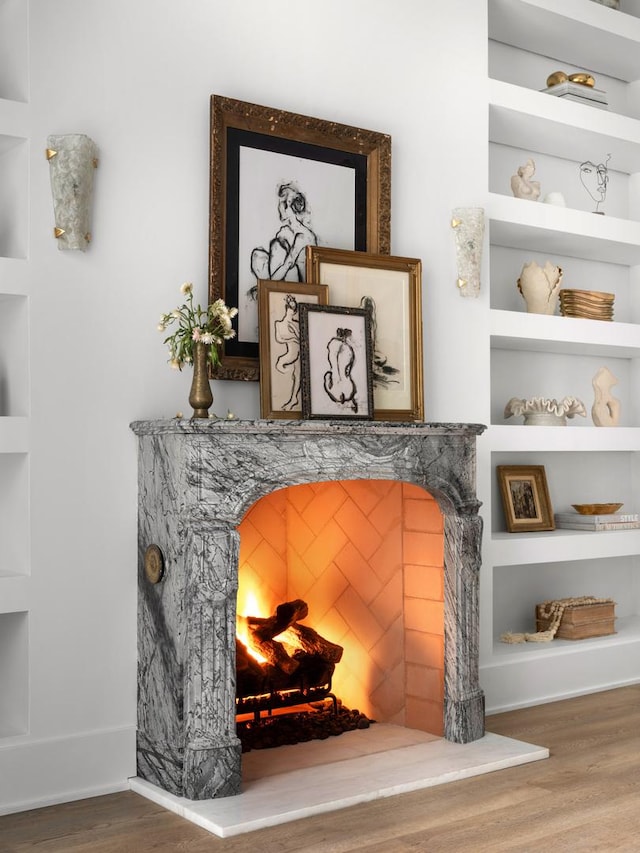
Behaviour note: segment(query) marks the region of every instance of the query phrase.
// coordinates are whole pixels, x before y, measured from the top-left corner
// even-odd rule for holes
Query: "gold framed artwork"
[[[275,419],[298,419],[302,416],[301,391],[301,366],[300,305],[309,303],[318,305],[326,305],[328,300],[328,288],[322,285],[298,284],[287,282],[258,280],[259,331],[260,345],[260,414],[262,418]]]
[[[499,465],[496,469],[500,488],[507,530],[513,532],[547,531],[556,529],[544,466],[538,465],[523,466]]]
[[[221,297],[227,305],[239,308],[234,322],[236,337],[225,342],[217,378],[258,380],[259,364],[257,280],[305,281],[306,246],[319,244],[383,254],[390,251],[390,201],[391,137],[384,134],[215,95],[211,96],[211,124],[209,293],[210,303]]]
[[[371,316],[370,311],[364,308],[339,307],[330,305],[307,304],[300,304],[300,332],[302,363],[302,416],[306,419],[343,419],[372,420],[374,411],[372,376],[372,355]]]
[[[307,247],[307,278],[310,283],[329,285],[329,305],[366,308],[371,312],[372,348],[372,369],[375,419],[393,421],[424,421],[421,292],[422,267],[419,259],[408,258],[312,246]]]

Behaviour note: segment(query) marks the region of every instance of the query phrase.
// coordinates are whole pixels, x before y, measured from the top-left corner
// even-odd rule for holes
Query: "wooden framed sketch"
[[[340,418],[368,420],[373,418],[373,392],[371,366],[371,338],[370,313],[366,309],[306,304],[299,305],[302,361],[302,417],[310,419],[333,419]]]
[[[214,95],[211,99],[210,235],[209,302],[219,298],[239,310],[234,322],[236,338],[225,342],[217,379],[258,379],[259,366],[257,280],[305,281],[306,245],[334,245],[341,248],[383,253],[390,251],[390,192],[391,138],[387,135]]]
[[[545,467],[540,465],[522,466],[501,465],[496,468],[505,516],[507,531],[512,532],[547,531],[555,529],[554,517],[546,479]]]
[[[328,300],[328,287],[321,285],[300,284],[258,280],[258,294],[260,353],[260,417],[272,419],[298,419],[302,416],[301,393],[301,367],[299,307],[302,303],[326,305]]]
[[[415,259],[312,246],[307,248],[307,277],[310,283],[329,285],[329,303],[351,307],[366,307],[371,311],[372,341],[372,366],[375,418],[379,420],[400,421],[424,421],[421,292],[422,269],[420,260]]]

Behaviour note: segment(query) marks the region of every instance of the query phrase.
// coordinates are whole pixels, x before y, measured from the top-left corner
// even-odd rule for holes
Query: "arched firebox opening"
[[[441,737],[444,731],[444,518],[435,499],[421,487],[400,481],[356,480],[323,482],[282,488],[261,498],[249,510],[238,527],[240,538],[237,610],[241,651],[238,662],[237,688],[239,711],[255,708],[263,719],[281,704],[303,705],[306,691],[314,699],[321,691],[313,687],[317,672],[318,685],[330,684],[332,693],[349,709],[357,709],[368,719],[422,730]],[[304,602],[304,611],[285,613],[294,626],[279,625],[274,615],[284,602]],[[296,643],[298,631],[318,633],[319,643],[308,644],[309,658]],[[270,643],[273,622],[286,629]],[[326,666],[322,666],[323,639],[328,641]],[[291,721],[286,726],[287,739],[296,731]],[[309,738],[309,727],[301,725],[300,737]],[[250,720],[247,734],[260,738]],[[252,695],[258,684],[263,692],[261,699]],[[254,649],[251,629],[259,635]],[[245,648],[253,659],[247,667]],[[322,734],[321,726],[310,729]],[[239,726],[241,740],[245,729]]]

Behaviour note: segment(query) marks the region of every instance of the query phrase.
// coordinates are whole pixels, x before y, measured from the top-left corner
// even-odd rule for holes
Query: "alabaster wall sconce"
[[[452,212],[451,226],[454,232],[455,237],[457,264],[457,286],[461,295],[467,297],[477,297],[480,292],[480,273],[484,233],[484,208],[455,208]]]
[[[71,249],[85,251],[91,240],[91,227],[94,171],[98,164],[97,147],[89,137],[83,134],[67,134],[48,136],[46,155],[49,162],[55,221],[54,234],[60,250]]]

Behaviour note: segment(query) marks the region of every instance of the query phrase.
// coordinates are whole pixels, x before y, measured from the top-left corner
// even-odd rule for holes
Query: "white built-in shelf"
[[[521,452],[552,451],[556,452],[577,451],[607,452],[618,451],[640,451],[640,427],[596,427],[571,424],[563,427],[511,425],[491,425],[484,434],[478,437],[478,442],[483,442],[484,446],[495,452]]]
[[[545,315],[494,309],[490,313],[491,348],[498,349],[594,356],[613,358],[640,358],[640,325],[634,324]]]
[[[10,137],[26,138],[28,134],[29,105],[27,103],[0,98],[0,139],[5,136]]]
[[[597,216],[593,213],[515,198],[495,193],[489,193],[485,206],[486,215],[489,222],[490,244],[529,251],[583,258],[589,260],[633,266],[640,264],[640,222],[606,216]]]
[[[556,639],[548,643],[527,643],[515,644],[503,643],[496,639],[493,649],[494,655],[498,658],[502,658],[510,664],[520,661],[524,662],[529,658],[540,654],[551,657],[569,654],[590,653],[597,649],[622,646],[630,644],[640,644],[640,617],[636,616],[616,618],[615,625],[616,633],[601,637],[579,640],[570,640]]]
[[[558,530],[532,533],[513,533],[501,532],[490,534],[492,561],[495,566],[511,566],[617,557],[632,556],[640,552],[640,530],[600,531],[582,531],[559,529]]]
[[[28,279],[28,265],[25,259],[21,258],[0,257],[0,294],[10,296],[26,296],[29,290]]]
[[[629,174],[640,171],[640,120],[556,97],[499,80],[491,80],[489,87],[489,141],[577,162],[583,161],[585,151],[604,151],[611,155],[617,171]]]
[[[562,58],[564,62],[625,81],[640,80],[640,20],[635,16],[607,8],[590,0],[489,0],[489,38],[547,57]]]
[[[0,614],[24,612],[28,610],[30,598],[29,591],[29,584],[30,580],[28,576],[24,575],[4,573],[0,572]]]
[[[0,417],[0,454],[5,453],[13,454],[18,453],[26,453],[29,448],[29,419],[26,417]]]

